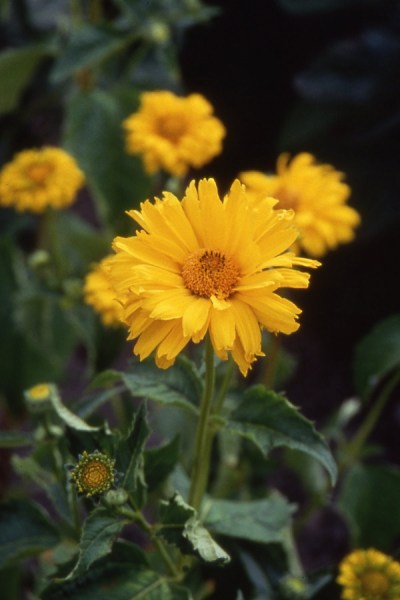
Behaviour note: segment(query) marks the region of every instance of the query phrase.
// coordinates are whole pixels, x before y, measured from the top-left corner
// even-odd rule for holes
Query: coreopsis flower
[[[84,297],[85,302],[93,308],[99,315],[103,324],[108,327],[121,325],[122,317],[122,307],[119,301],[115,297],[115,293],[110,284],[110,282],[105,270],[107,263],[111,257],[106,257],[92,268],[86,276],[83,289]]]
[[[154,91],[142,93],[140,109],[122,122],[126,135],[126,148],[129,153],[141,155],[147,172],[151,175],[161,168],[172,175],[181,176],[185,175],[190,167],[200,168],[221,152],[223,139],[225,135],[225,128],[219,119],[213,116],[213,107],[201,94],[191,94],[186,97],[180,97],[169,91]]]
[[[344,600],[400,600],[400,563],[394,560],[389,556],[381,552],[374,549],[368,549],[366,550],[356,550],[352,552],[344,558],[339,567],[339,574],[336,581],[343,587],[341,598]]]
[[[78,492],[88,497],[101,494],[108,491],[114,484],[116,480],[115,460],[96,450],[92,454],[85,451],[79,457],[79,461],[71,471],[70,475],[78,490]]]
[[[10,162],[5,165],[0,173],[0,205],[4,207],[13,207],[20,212],[29,211],[35,213],[43,213],[48,206],[57,209],[66,208],[74,202],[77,193],[84,183],[84,176],[73,157],[60,148],[52,147],[44,147],[40,149],[30,149],[19,152]]]
[[[141,211],[133,210],[127,213],[142,228],[132,237],[116,237],[113,244],[116,254],[107,266],[111,283],[123,306],[124,320],[129,329],[129,339],[137,339],[132,351],[143,360],[155,350],[156,364],[161,368],[168,368],[189,341],[200,342],[208,332],[216,354],[224,361],[230,353],[245,376],[257,356],[261,356],[261,326],[272,332],[292,333],[299,328],[297,318],[301,311],[295,304],[277,293],[280,288],[307,288],[310,275],[293,267],[317,267],[319,263],[286,251],[297,238],[293,211],[274,210],[275,199],[265,198],[254,204],[249,200],[244,186],[237,179],[232,185],[228,194],[221,200],[214,179],[203,179],[198,184],[191,182],[182,201],[169,192],[164,192],[162,199],[156,198],[154,204],[148,200],[141,204]]]
[[[360,216],[355,210],[346,204],[351,192],[350,188],[343,180],[343,174],[327,164],[317,164],[315,159],[310,153],[300,153],[291,160],[288,154],[284,153],[279,156],[277,163],[277,174],[269,175],[256,171],[245,171],[240,174],[240,179],[246,186],[249,194],[254,198],[272,196],[278,199],[280,208],[293,209],[296,214],[296,225],[301,233],[297,243],[311,257],[321,257],[329,250],[336,248],[339,244],[349,242],[354,239],[354,228],[360,224]]]

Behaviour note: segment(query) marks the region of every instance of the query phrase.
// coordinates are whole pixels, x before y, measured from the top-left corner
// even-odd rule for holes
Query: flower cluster
[[[138,111],[127,118],[123,124],[126,134],[126,148],[129,153],[142,155],[146,171],[151,174],[162,168],[168,173],[179,176],[185,175],[190,167],[200,168],[221,152],[222,140],[225,135],[225,129],[220,120],[213,116],[213,109],[210,103],[200,94],[191,94],[186,97],[179,97],[169,91],[155,91],[142,94],[140,107]]]
[[[181,202],[171,192],[164,192],[162,199],[141,203],[141,211],[133,210],[127,214],[142,227],[132,238],[117,237],[112,244],[117,255],[107,263],[107,271],[116,294],[123,306],[123,318],[129,329],[129,339],[137,339],[133,350],[142,360],[156,350],[156,364],[163,369],[169,367],[189,341],[199,342],[209,333],[214,351],[224,361],[230,351],[244,376],[257,356],[262,356],[260,326],[271,332],[289,334],[297,330],[300,310],[295,304],[277,293],[282,288],[307,288],[310,275],[294,268],[299,266],[315,268],[319,262],[299,257],[288,251],[297,238],[298,232],[294,225],[294,213],[290,210],[275,210],[276,199],[264,198],[255,203],[250,201],[244,186],[236,179],[227,195],[221,200],[214,179],[203,179],[197,185],[191,181]]]
[[[342,596],[342,600],[399,600],[400,596],[400,563],[383,553],[374,549],[369,549],[365,550],[355,550],[343,559],[339,567],[339,573],[337,581],[343,587]]]
[[[298,242],[301,248],[310,256],[321,257],[329,250],[336,248],[340,244],[354,240],[354,229],[360,222],[359,214],[352,208],[346,205],[350,192],[349,186],[343,182],[343,174],[335,170],[330,164],[317,164],[314,157],[308,153],[301,153],[289,161],[289,154],[282,154],[277,160],[277,175],[269,175],[256,171],[247,171],[240,174],[240,180],[246,185],[249,195],[257,199],[266,196],[273,196],[279,200],[279,207],[294,210],[296,215],[295,221],[300,233]]]
[[[52,147],[44,147],[39,149],[24,150],[16,155],[13,160],[5,165],[0,174],[0,205],[6,207],[13,207],[20,212],[30,211],[38,214],[42,213],[49,207],[60,209],[68,207],[74,202],[78,190],[83,186],[85,178],[73,157],[60,148]]]

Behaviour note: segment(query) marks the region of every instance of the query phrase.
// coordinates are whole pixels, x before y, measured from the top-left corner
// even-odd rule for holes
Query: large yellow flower
[[[351,191],[348,185],[343,182],[343,175],[328,164],[316,164],[315,159],[310,153],[300,153],[289,162],[289,154],[280,155],[277,162],[277,175],[267,175],[257,171],[247,171],[240,174],[240,179],[246,186],[249,194],[256,198],[268,195],[278,199],[280,208],[293,209],[296,214],[296,224],[300,232],[299,243],[309,256],[321,257],[329,250],[336,248],[340,243],[348,242],[354,239],[354,229],[360,222],[359,214],[352,208],[346,205]]]
[[[339,567],[339,575],[336,581],[343,587],[342,596],[342,600],[400,600],[400,564],[385,554],[374,549],[368,549],[366,550],[355,550],[344,558]]]
[[[115,299],[115,295],[105,270],[111,257],[106,257],[99,263],[93,266],[91,270],[86,276],[84,283],[84,299],[86,303],[93,307],[100,317],[102,322],[105,326],[116,326],[121,325],[123,315],[121,304]]]
[[[179,97],[169,91],[155,91],[142,93],[140,110],[128,117],[123,123],[126,134],[126,148],[129,153],[142,155],[146,171],[150,174],[162,169],[174,175],[181,176],[185,175],[190,167],[200,168],[221,152],[222,146],[222,140],[225,135],[225,128],[219,119],[212,115],[213,109],[210,103],[200,94],[192,94],[186,97]]]
[[[67,207],[74,202],[77,192],[84,182],[84,176],[73,157],[60,148],[52,147],[44,147],[40,149],[24,150],[16,155],[13,160],[5,165],[0,173],[0,205],[7,207],[13,207],[19,212],[30,211],[36,213],[43,213],[48,206],[58,209]]]
[[[236,179],[228,193],[221,201],[214,179],[203,179],[197,185],[191,181],[181,202],[171,192],[164,192],[162,199],[142,203],[140,211],[133,210],[128,213],[142,228],[131,238],[116,237],[113,243],[116,255],[108,264],[108,271],[117,296],[123,304],[125,321],[129,328],[129,339],[138,338],[133,351],[143,360],[156,349],[156,364],[163,369],[169,367],[189,341],[200,342],[208,331],[216,354],[225,360],[229,351],[245,376],[255,358],[262,355],[260,325],[272,332],[292,333],[299,328],[297,318],[301,311],[294,303],[275,293],[281,288],[307,288],[309,281],[309,274],[293,269],[294,265],[315,267],[319,264],[315,261],[298,257],[287,251],[299,234],[293,225],[294,211],[274,210],[275,199],[266,198],[255,204],[249,201],[244,186]]]

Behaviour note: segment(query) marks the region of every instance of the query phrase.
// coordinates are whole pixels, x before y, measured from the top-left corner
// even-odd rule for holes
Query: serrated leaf
[[[270,390],[261,385],[256,385],[245,392],[243,401],[231,414],[227,423],[229,430],[248,439],[258,446],[265,456],[274,448],[284,446],[302,451],[312,456],[322,464],[329,473],[333,485],[336,481],[337,473],[336,465],[332,455],[321,434],[317,432],[312,422],[305,418],[285,397]]]
[[[354,368],[355,384],[357,392],[364,400],[368,399],[375,388],[389,372],[396,368],[400,368],[400,315],[394,315],[376,325],[369,334],[364,337],[359,343],[356,348],[355,355]]]
[[[284,532],[290,522],[294,508],[279,492],[274,492],[267,498],[259,500],[246,501],[215,500],[211,499],[205,500],[203,508],[205,525],[213,532],[231,537],[236,537],[262,543],[282,542],[284,536]]]
[[[0,431],[0,448],[11,448],[32,445],[32,435],[28,433],[24,433],[11,431]]]
[[[113,544],[123,527],[126,523],[112,514],[106,508],[100,507],[94,510],[88,517],[84,523],[80,543],[80,551],[78,561],[72,572],[67,576],[67,580],[76,577],[88,570],[93,563],[111,552]]]
[[[142,506],[145,500],[146,486],[144,478],[144,451],[145,445],[150,433],[146,417],[146,405],[142,404],[134,415],[131,427],[127,437],[120,442],[117,452],[117,461],[116,466],[119,471],[123,473],[122,487],[128,491],[133,497],[138,505]]]
[[[124,118],[128,116],[125,95],[122,100],[116,92],[112,94],[99,90],[88,92],[79,92],[67,103],[64,135],[64,146],[74,156],[85,173],[88,185],[97,204],[99,212],[105,223],[113,223],[119,231],[123,228],[132,230],[132,221],[124,214],[125,210],[132,209],[148,197],[151,187],[149,177],[144,173],[141,160],[137,157],[126,153],[122,125]],[[135,110],[135,103],[133,97],[131,112]]]
[[[73,29],[67,42],[64,46],[59,59],[56,63],[51,74],[51,78],[55,83],[59,83],[68,77],[81,70],[87,68],[92,68],[116,53],[121,51],[131,42],[132,34],[128,35],[124,35],[121,31],[114,28],[109,25],[104,26],[87,25]]]
[[[121,378],[127,387],[135,397],[143,397],[166,405],[170,405],[189,410],[192,414],[197,414],[202,392],[202,384],[194,366],[190,361],[182,357],[180,357],[173,366],[163,372],[163,376],[160,378],[160,370],[154,366],[154,364],[149,362],[136,364],[129,373],[121,373]]]
[[[230,561],[230,557],[213,539],[208,531],[198,520],[196,510],[185,502],[178,492],[167,501],[162,501],[160,510],[161,520],[161,524],[158,534],[164,538],[168,543],[176,545],[184,553],[189,554],[193,554],[202,560],[209,563],[224,564]]]
[[[347,474],[343,482],[338,503],[339,508],[349,523],[352,534],[354,547],[376,547],[384,550],[389,550],[397,539],[400,528],[400,469],[394,466],[384,465],[355,465]]]
[[[149,449],[145,453],[145,479],[150,493],[155,489],[171,474],[179,460],[180,446],[179,438],[177,436],[169,443],[161,447]]]
[[[12,111],[17,105],[22,94],[30,82],[41,59],[49,53],[46,47],[41,45],[33,45],[15,49],[3,50],[0,59],[0,79],[2,83],[2,89],[0,97],[0,114],[6,113]]]
[[[0,505],[0,568],[26,557],[36,555],[47,549],[54,547],[59,541],[59,535],[56,529],[47,516],[37,505],[25,500],[14,499],[7,503]]]

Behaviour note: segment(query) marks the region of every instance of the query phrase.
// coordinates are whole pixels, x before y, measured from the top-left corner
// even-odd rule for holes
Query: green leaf
[[[145,453],[145,478],[150,492],[159,487],[172,472],[179,460],[180,448],[180,442],[178,436],[169,443],[161,447],[149,449]]]
[[[243,401],[231,414],[227,423],[229,430],[248,439],[258,446],[261,451],[266,455],[274,448],[284,446],[302,451],[318,460],[327,469],[333,485],[336,481],[337,471],[333,457],[321,434],[317,432],[312,422],[305,418],[285,397],[270,390],[261,385],[256,385],[245,392]]]
[[[281,7],[291,13],[298,14],[302,14],[326,12],[357,7],[363,8],[377,6],[381,4],[381,0],[277,0]]]
[[[400,529],[400,471],[399,467],[379,465],[370,466],[356,465],[348,473],[344,479],[338,504],[340,509],[348,521],[352,532],[354,547],[375,547],[389,552],[393,543],[397,540]]]
[[[59,418],[69,427],[75,430],[80,431],[96,431],[100,428],[92,426],[88,424],[82,419],[67,408],[62,402],[57,390],[54,387],[54,389],[50,396],[51,402],[54,409]]]
[[[67,580],[75,577],[88,570],[93,563],[111,552],[114,543],[121,530],[126,523],[112,514],[106,509],[102,507],[98,507],[90,514],[84,523],[80,543],[80,551],[78,561],[72,572],[67,576]]]
[[[7,448],[20,447],[25,446],[32,445],[32,438],[31,434],[11,431],[0,431],[0,448]]]
[[[130,566],[111,563],[99,566],[95,564],[87,573],[59,584],[51,584],[41,595],[41,600],[61,600],[59,598],[77,600],[125,600],[193,600],[190,592],[182,587],[169,583],[166,577],[141,566],[137,567],[134,563]]]
[[[197,414],[202,392],[202,382],[193,364],[188,360],[181,356],[173,366],[163,372],[163,376],[160,378],[160,370],[151,362],[139,363],[134,366],[131,372],[127,373],[121,373],[121,378],[134,397],[143,397],[161,404],[175,406],[188,410],[193,414]]]
[[[377,324],[368,335],[363,338],[356,347],[354,367],[355,379],[355,384],[357,392],[364,400],[368,399],[375,388],[390,371],[400,366],[400,315],[395,315]]]
[[[282,542],[284,536],[284,532],[290,522],[294,508],[279,492],[273,492],[267,499],[248,501],[237,501],[208,499],[204,503],[203,509],[205,525],[213,532],[231,537],[235,537],[262,543]]]
[[[62,49],[59,60],[56,63],[51,75],[52,80],[57,84],[80,70],[92,68],[113,55],[123,50],[132,41],[132,33],[126,35],[110,25],[103,26],[86,25],[78,28],[73,29],[67,43]]]
[[[123,133],[122,122],[129,114],[126,109],[126,95],[95,90],[90,92],[78,92],[67,102],[64,135],[64,146],[74,156],[85,173],[89,187],[97,203],[99,214],[105,223],[113,223],[115,228],[132,231],[133,223],[124,213],[125,210],[132,209],[148,197],[151,187],[149,177],[144,173],[141,161],[138,157],[126,154]],[[133,96],[131,112],[135,110],[136,104]]]
[[[0,114],[9,112],[16,108],[22,94],[32,79],[36,69],[41,59],[49,53],[45,46],[36,45],[15,49],[3,50],[0,57],[0,79],[2,83],[2,89],[0,97]]]
[[[58,532],[45,513],[36,505],[25,500],[14,499],[7,503],[0,505],[0,568],[26,557],[36,555],[47,549],[54,547],[59,541],[59,537]]]
[[[161,524],[158,534],[164,538],[168,543],[176,545],[184,553],[189,554],[193,554],[202,560],[209,563],[224,564],[230,561],[230,557],[213,539],[210,534],[200,522],[197,517],[197,512],[183,500],[178,492],[167,501],[162,501],[160,510]]]
[[[120,442],[117,452],[117,460],[116,465],[117,469],[123,473],[122,487],[130,493],[135,499],[137,505],[142,506],[145,500],[146,486],[144,478],[144,448],[150,432],[146,417],[146,405],[142,404],[134,415],[131,427],[127,437]]]

